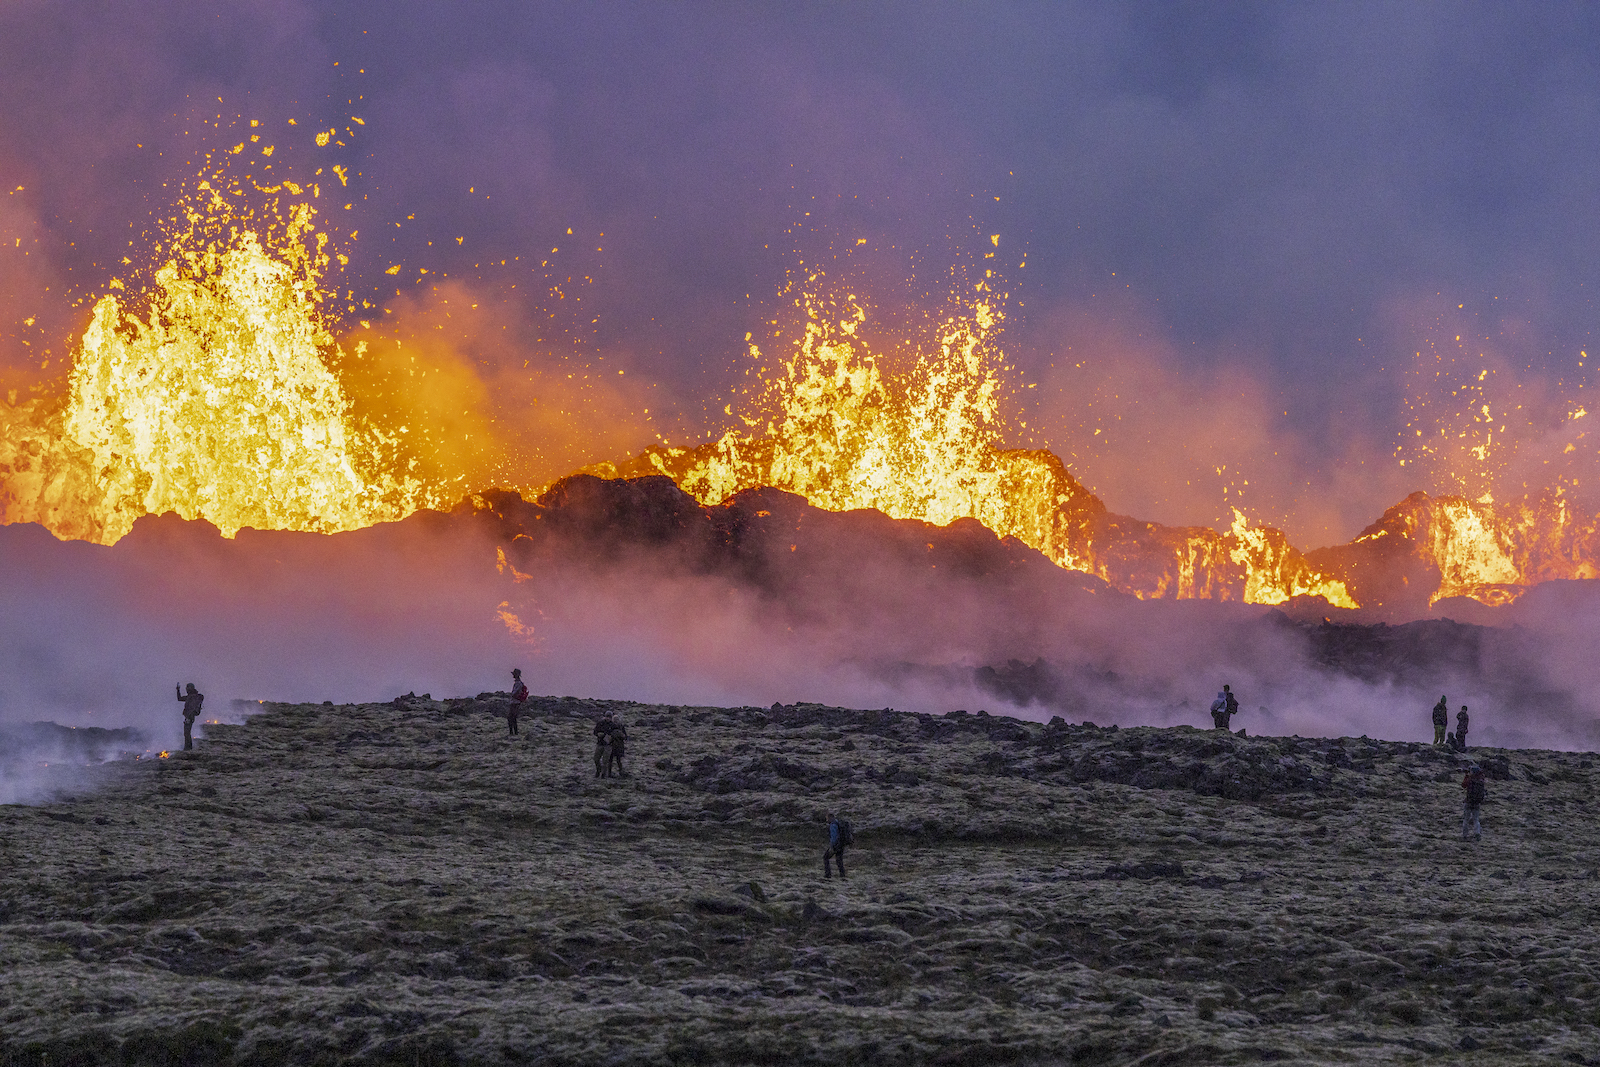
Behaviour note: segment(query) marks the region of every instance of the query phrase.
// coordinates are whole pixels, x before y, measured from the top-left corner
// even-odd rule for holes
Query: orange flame
[[[739,491],[765,485],[785,489],[829,510],[873,508],[893,517],[944,525],[968,517],[1037,549],[1062,567],[1091,572],[1138,597],[1217,598],[1278,605],[1296,596],[1322,596],[1335,606],[1356,607],[1343,582],[1315,570],[1278,530],[1249,528],[1238,512],[1232,532],[1163,528],[1106,515],[1104,507],[1049,451],[1001,448],[1006,425],[999,408],[1005,364],[997,342],[1004,315],[986,275],[958,311],[942,318],[905,373],[893,374],[861,338],[867,309],[853,293],[835,302],[818,293],[825,283],[820,271],[811,273],[796,304],[803,316],[803,334],[761,397],[768,418],[744,418],[759,434],[730,430],[717,442],[695,449],[653,447],[627,465],[601,464],[590,471],[605,476],[665,473],[705,505],[717,504]],[[1131,530],[1155,545],[1153,555],[1129,560],[1122,542]],[[760,347],[750,345],[752,359],[761,360]]]
[[[126,306],[116,293],[127,287],[113,278],[77,348],[65,400],[0,406],[12,471],[0,496],[3,521],[40,521],[61,535],[113,544],[140,515],[173,511],[186,518],[205,518],[230,537],[242,527],[334,531],[395,519],[436,501],[419,479],[407,473],[402,433],[384,433],[355,419],[334,367],[344,357],[323,319],[321,277],[329,261],[328,236],[314,231],[315,209],[306,201],[254,213],[241,205],[237,190],[226,191],[209,178],[201,180],[149,286]]]

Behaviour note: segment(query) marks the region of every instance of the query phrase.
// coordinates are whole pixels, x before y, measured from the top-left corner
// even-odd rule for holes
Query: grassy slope
[[[798,707],[769,711],[617,705],[630,725],[630,777],[593,780],[589,726],[606,702],[543,698],[509,739],[491,701],[272,707],[242,727],[217,727],[195,753],[105,768],[103,790],[50,808],[0,808],[0,1063],[140,1062],[943,1063],[1190,1063],[1412,1061],[1448,1052],[1453,1062],[1600,1062],[1600,953],[1593,928],[1600,845],[1587,756],[1523,751],[1499,754],[1481,844],[1460,843],[1456,762],[1425,745],[1224,736],[1185,728],[1110,730]],[[836,807],[859,827],[849,882],[821,881],[822,817]]]

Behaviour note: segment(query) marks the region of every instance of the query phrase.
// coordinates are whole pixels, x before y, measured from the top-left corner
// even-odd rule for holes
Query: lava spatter
[[[132,298],[119,279],[97,303],[76,351],[64,404],[37,404],[16,421],[34,424],[32,468],[56,474],[42,479],[31,504],[14,488],[9,495],[7,521],[46,520],[52,529],[108,544],[120,539],[140,516],[173,511],[186,518],[206,518],[230,536],[243,527],[334,532],[401,517],[433,500],[419,480],[409,475],[397,435],[385,435],[351,417],[349,402],[334,369],[343,358],[322,310],[330,296],[321,283],[330,259],[329,237],[317,231],[315,208],[308,202],[251,201],[251,194],[279,191],[230,186],[214,171],[185,203],[148,284]]]
[[[998,295],[983,281],[923,338],[902,341],[913,357],[885,358],[862,339],[868,308],[857,296],[829,297],[827,279],[812,271],[795,303],[804,324],[794,349],[767,381],[756,416],[745,417],[746,427],[698,449],[655,447],[628,464],[592,467],[601,475],[663,473],[708,506],[750,487],[769,486],[792,492],[827,510],[876,509],[890,516],[942,525],[966,517],[1037,549],[1062,567],[1091,573],[1137,597],[1205,598],[1277,604],[1298,596],[1324,596],[1333,606],[1356,607],[1342,581],[1314,569],[1279,530],[1247,527],[1241,514],[1232,531],[1163,527],[1113,515],[1046,450],[1004,449],[1001,441],[1009,429],[1001,409],[1006,365],[998,341],[1005,315]],[[909,368],[898,374],[884,368],[892,362]]]

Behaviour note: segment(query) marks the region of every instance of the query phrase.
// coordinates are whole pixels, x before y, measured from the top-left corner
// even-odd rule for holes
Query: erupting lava
[[[243,527],[336,531],[400,517],[435,501],[407,471],[399,441],[355,420],[334,367],[345,358],[324,323],[322,277],[330,258],[327,235],[315,232],[313,206],[304,200],[253,211],[243,207],[249,190],[229,186],[220,168],[201,181],[184,209],[151,284],[128,306],[115,293],[126,286],[115,278],[97,305],[77,350],[65,397],[1,408],[0,462],[9,468],[0,498],[0,520],[41,522],[60,535],[112,544],[142,515],[169,511],[210,521],[230,536]],[[288,182],[260,193],[303,192]]]
[[[1039,550],[1060,566],[1089,572],[1138,597],[1208,598],[1277,605],[1297,596],[1322,596],[1336,606],[1356,607],[1342,581],[1319,572],[1274,528],[1249,528],[1241,513],[1226,535],[1204,528],[1168,528],[1110,514],[1050,451],[1001,448],[1005,427],[999,409],[1003,360],[996,343],[1004,314],[986,276],[960,310],[944,317],[898,375],[860,338],[867,311],[855,295],[829,300],[821,273],[811,273],[795,303],[804,320],[797,348],[768,382],[760,403],[766,417],[744,419],[760,433],[731,431],[712,444],[693,449],[656,446],[623,466],[604,464],[590,470],[605,477],[667,474],[703,504],[717,504],[741,490],[764,486],[785,489],[833,511],[872,507],[894,517],[942,525],[967,516]]]
[[[1111,513],[1049,450],[1006,448],[1006,370],[999,346],[1005,296],[988,272],[920,336],[898,338],[880,353],[867,340],[868,305],[855,295],[837,295],[819,271],[795,285],[799,330],[740,428],[698,448],[655,446],[625,463],[589,468],[604,477],[665,474],[707,506],[747,489],[775,486],[830,510],[876,509],[892,517],[942,525],[967,517],[1135,597],[1280,604],[1305,596],[1331,605],[1413,615],[1450,596],[1504,604],[1538,581],[1600,574],[1600,522],[1575,508],[1562,487],[1497,506],[1487,489],[1476,499],[1413,494],[1349,544],[1302,553],[1278,529],[1251,526],[1237,509],[1230,530],[1165,526]],[[123,281],[111,280],[79,342],[66,388],[54,398],[0,401],[0,522],[40,522],[61,537],[114,543],[143,515],[168,511],[210,521],[230,536],[243,527],[330,532],[351,529],[453,502],[469,489],[424,425],[382,428],[356,415],[343,374],[366,357],[364,341],[345,352],[332,336],[323,279],[333,257],[310,202],[319,188],[230,182],[224,165],[205,173],[170,226],[156,267],[132,300]],[[1418,440],[1416,455],[1431,461],[1452,448],[1486,464],[1503,450],[1505,428],[1485,398],[1469,388],[1474,427]],[[751,359],[766,364],[760,345],[750,343]]]

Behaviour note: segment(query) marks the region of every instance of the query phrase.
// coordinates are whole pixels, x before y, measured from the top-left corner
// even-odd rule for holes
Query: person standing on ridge
[[[611,734],[616,725],[613,712],[608,709],[593,729],[596,742],[594,758],[595,768],[595,777],[609,777]]]
[[[606,777],[612,777],[612,768],[615,767],[615,777],[621,777],[626,776],[623,764],[626,739],[626,731],[623,722],[619,719],[614,719],[609,738],[609,745],[606,770]]]
[[[1487,787],[1485,774],[1482,768],[1475,763],[1470,765],[1463,779],[1464,800],[1462,830],[1462,840],[1479,840],[1482,835],[1480,818],[1481,806],[1487,795]]]
[[[199,693],[194,683],[190,682],[187,686],[187,693],[181,689],[177,689],[177,699],[184,704],[183,714],[184,720],[184,749],[189,751],[193,749],[192,728],[194,723],[201,713],[204,698],[203,694]]]
[[[1467,737],[1469,722],[1468,707],[1463,705],[1457,715],[1457,724],[1456,735],[1459,749],[1463,751],[1467,750]]]
[[[511,692],[511,702],[508,708],[507,715],[509,734],[515,737],[518,733],[518,717],[522,706],[529,694],[528,688],[521,678],[521,672],[520,668],[512,670],[512,674],[514,683]]]
[[[1446,741],[1446,733],[1448,725],[1448,708],[1446,696],[1442,695],[1439,702],[1432,709],[1432,721],[1434,728],[1434,738],[1433,745],[1442,747]]]
[[[1225,684],[1215,700],[1211,706],[1211,711],[1215,729],[1228,730],[1230,725],[1231,716],[1239,711],[1239,706],[1236,696],[1231,690],[1230,685]]]

